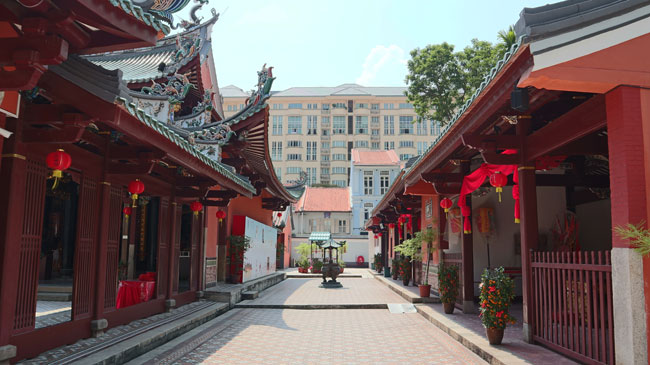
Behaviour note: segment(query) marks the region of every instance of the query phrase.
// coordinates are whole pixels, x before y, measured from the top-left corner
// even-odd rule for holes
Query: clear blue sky
[[[304,0],[213,0],[198,13],[208,20],[210,7],[222,14],[213,28],[213,53],[220,87],[233,84],[249,91],[256,82],[256,73],[264,63],[274,67],[274,91],[296,86],[334,86],[345,83],[356,82],[365,86],[403,86],[409,52],[415,48],[446,41],[455,45],[457,49],[467,46],[473,38],[495,42],[497,32],[516,22],[523,7],[534,7],[546,4],[548,0],[514,1],[457,0],[453,1],[433,0],[328,0],[324,1]],[[189,11],[195,3],[191,2],[176,18],[189,19]]]

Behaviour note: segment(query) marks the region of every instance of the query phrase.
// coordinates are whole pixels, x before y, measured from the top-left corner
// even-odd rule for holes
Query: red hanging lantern
[[[276,215],[280,218],[282,217],[282,213],[280,212]]]
[[[190,203],[190,209],[193,211],[194,215],[194,216],[198,216],[199,212],[203,209],[203,205],[199,202],[197,201]]]
[[[52,152],[47,155],[46,159],[46,163],[49,168],[53,170],[52,175],[55,179],[52,186],[53,191],[58,185],[59,179],[63,177],[63,172],[70,167],[71,163],[71,156],[62,149],[58,149],[57,151]]]
[[[444,211],[448,217],[448,213],[453,204],[452,200],[448,198],[444,197],[440,202],[440,207],[444,209]]]
[[[382,237],[382,233],[381,232],[377,234],[379,235],[377,236]]]
[[[221,223],[226,216],[226,215],[225,211],[220,210],[216,212],[216,216],[218,219],[219,223]]]
[[[374,239],[378,239],[378,235],[374,235]]]
[[[126,217],[128,219],[132,213],[132,208],[127,206],[123,208],[123,213]]]
[[[138,205],[136,204],[139,194],[143,194],[145,188],[144,183],[143,183],[138,179],[135,180],[130,182],[128,186],[128,190],[131,194],[131,197],[133,201],[133,207],[135,207]]]
[[[498,171],[497,171],[490,176],[490,184],[494,187],[495,187],[499,197],[499,202],[501,202],[501,192],[504,190],[502,189],[507,183],[507,176],[504,174]]]
[[[390,229],[394,229],[395,228],[395,224],[394,223],[390,223],[389,226]]]

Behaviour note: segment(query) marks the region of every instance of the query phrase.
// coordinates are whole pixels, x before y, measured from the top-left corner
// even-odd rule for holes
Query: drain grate
[[[410,313],[417,313],[416,309],[414,305],[410,303],[389,303],[388,306],[389,311],[393,314]]]

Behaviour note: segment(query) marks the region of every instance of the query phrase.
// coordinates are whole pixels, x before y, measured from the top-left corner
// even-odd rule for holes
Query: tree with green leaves
[[[465,47],[462,51],[454,52],[454,46],[447,43],[429,45],[421,49],[417,48],[410,52],[411,58],[407,63],[408,73],[405,81],[408,87],[405,93],[409,102],[413,104],[415,111],[422,120],[435,120],[444,125],[450,122],[459,108],[465,103],[478,88],[484,79],[497,62],[516,42],[516,36],[512,25],[508,31],[499,32],[499,43],[495,45],[489,42],[473,39],[470,46]]]

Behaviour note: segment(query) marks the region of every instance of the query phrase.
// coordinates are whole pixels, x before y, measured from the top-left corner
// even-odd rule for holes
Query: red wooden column
[[[530,251],[538,248],[538,227],[537,200],[535,173],[535,165],[533,161],[532,163],[525,163],[518,167],[520,204],[520,222],[521,244],[522,274],[523,318],[523,335],[526,342],[533,343],[533,329],[532,324],[534,309],[532,295],[532,273],[530,259]],[[517,135],[522,136],[527,136],[530,132],[531,127],[529,119],[523,119],[516,125]],[[525,156],[525,151],[520,151],[521,155]]]
[[[177,282],[178,276],[174,277],[175,270],[174,269],[175,254],[178,237],[180,234],[180,228],[177,224],[177,215],[179,215],[179,210],[182,214],[182,207],[178,206],[177,202],[173,200],[176,198],[172,197],[171,207],[169,216],[170,222],[170,233],[169,248],[167,266],[167,290],[166,294],[167,302],[165,303],[170,303],[173,294],[174,282]],[[165,304],[167,308],[169,304]]]
[[[650,172],[650,92],[644,89],[622,86],[609,92],[606,96],[606,102],[609,156],[612,227],[622,226],[628,223],[638,224],[643,221],[648,222],[650,216],[648,203],[650,190],[650,180],[648,176]],[[639,254],[630,248],[629,242],[613,234],[612,241],[612,286],[614,302],[614,336],[616,363],[635,364],[648,363],[648,341],[650,325],[650,258],[642,259]]]
[[[462,238],[462,276],[463,285],[462,288],[462,296],[463,300],[462,307],[464,313],[477,313],[476,307],[474,304],[474,274],[473,251],[473,233],[465,233],[463,229]],[[472,207],[471,194],[466,195],[467,203],[467,207],[471,214],[467,217],[463,217],[463,220],[466,219],[472,220]],[[461,167],[461,172],[465,174],[470,172],[469,162],[462,162]]]
[[[0,128],[4,128],[3,129],[6,127],[6,116],[4,113],[0,112]],[[2,152],[3,144],[5,138],[0,136],[0,153]],[[0,159],[0,170],[2,166],[2,159]]]
[[[17,142],[21,137],[20,123],[8,122],[10,129],[16,132],[11,138],[5,141],[1,156],[2,162],[0,173],[0,239],[2,243],[0,247],[0,304],[0,349],[7,351],[16,350],[8,343],[14,327],[14,321],[17,298],[19,270],[19,262],[16,258],[20,256],[25,204],[26,174],[26,166],[25,147]]]
[[[107,246],[109,227],[109,221],[111,202],[111,185],[107,180],[107,168],[108,160],[105,156],[104,161],[104,168],[102,172],[102,180],[100,181],[98,198],[99,206],[97,219],[98,225],[96,254],[95,255],[95,296],[93,320],[91,323],[91,329],[94,336],[103,333],[103,329],[107,328],[107,321],[103,320],[105,292],[106,288],[107,250]],[[108,146],[109,144],[107,139],[105,154],[109,153]]]

